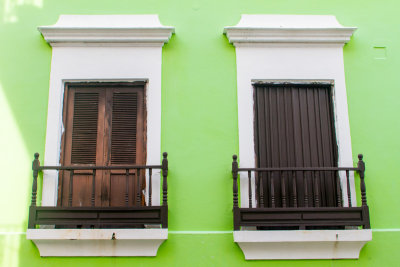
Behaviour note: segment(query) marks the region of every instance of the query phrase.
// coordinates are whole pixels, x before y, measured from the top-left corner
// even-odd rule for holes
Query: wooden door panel
[[[255,85],[255,147],[258,167],[330,167],[337,166],[337,147],[335,135],[331,85],[263,85]],[[336,192],[335,174],[331,172],[317,173],[320,182],[318,191],[314,192],[313,180],[315,179],[310,172],[295,172],[299,206],[304,206],[307,193],[309,203],[313,203],[315,193],[319,197],[321,206],[335,206]],[[258,179],[263,179],[264,194],[266,206],[271,205],[270,194],[272,180],[273,181],[276,206],[281,207],[282,178],[286,180],[284,191],[291,195],[293,188],[292,180],[287,173],[277,173],[260,174]]]
[[[145,134],[144,122],[145,108],[143,87],[134,87],[132,88],[106,88],[107,99],[106,106],[106,118],[104,131],[107,138],[104,139],[104,147],[107,147],[107,153],[104,154],[104,160],[108,166],[129,165],[145,165],[145,142],[144,138]],[[126,179],[125,170],[114,170],[103,174],[102,192],[104,192],[102,198],[102,206],[125,206]],[[137,183],[133,183],[130,176],[129,195],[129,205],[135,205],[133,200],[136,196],[136,190],[133,190]],[[141,185],[145,185],[145,182],[142,178]]]
[[[92,175],[87,175],[75,174],[73,180],[73,187],[72,202],[72,206],[83,207],[87,207],[93,205],[91,204],[92,188]]]
[[[145,138],[146,134],[144,86],[107,83],[91,83],[87,84],[70,84],[66,86],[63,117],[65,132],[62,139],[61,163],[66,166],[76,165],[93,166],[144,165],[146,156],[145,149]],[[95,206],[126,206],[125,196],[126,188],[126,179],[125,170],[118,171],[102,170],[97,170],[95,177]],[[73,188],[72,206],[92,205],[93,180],[92,175],[85,175],[81,174],[74,177]],[[58,206],[69,206],[69,191],[70,171],[64,171],[59,174],[59,193]],[[134,188],[137,183],[136,175],[131,171],[129,178],[129,205],[133,205],[137,193]],[[141,179],[141,188],[145,187],[144,175]],[[144,204],[144,199],[142,195],[140,203]]]

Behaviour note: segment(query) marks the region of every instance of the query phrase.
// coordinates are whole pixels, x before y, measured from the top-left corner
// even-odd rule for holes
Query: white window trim
[[[268,81],[301,83],[308,82],[328,82],[333,84],[333,91],[336,135],[338,147],[338,166],[348,167],[353,165],[350,131],[348,113],[344,71],[343,52],[343,45],[348,42],[356,28],[352,27],[344,27],[338,23],[334,16],[296,15],[242,15],[241,19],[236,26],[225,27],[224,32],[236,49],[238,109],[239,143],[239,154],[240,166],[249,168],[256,167],[254,141],[253,82],[260,81]],[[240,179],[241,207],[248,207],[248,178],[246,173],[241,173]],[[353,175],[350,182],[352,201],[352,206],[356,205],[354,178]],[[347,204],[347,189],[345,186],[342,191],[345,206]],[[255,203],[255,185],[253,179],[252,183],[253,195],[253,203]],[[359,249],[355,248],[354,253],[358,255]],[[252,238],[248,238],[246,242],[251,242]],[[257,231],[261,236],[263,231]],[[235,243],[240,241],[235,237]],[[272,242],[279,242],[279,238]],[[346,177],[341,177],[343,182]]]
[[[147,155],[146,164],[151,165],[159,165],[161,158],[161,73],[162,47],[170,38],[174,32],[174,28],[161,25],[157,15],[61,15],[59,19],[55,25],[38,27],[46,41],[52,46],[52,55],[48,107],[44,165],[60,165],[61,137],[63,132],[62,115],[65,82],[83,81],[88,82],[117,82],[146,81],[147,133]],[[43,178],[42,206],[57,206],[57,192],[58,176],[56,171],[44,171]],[[152,174],[152,202],[155,207],[160,204],[160,170]],[[51,244],[64,244],[62,239],[69,239],[65,235],[57,234],[51,238],[59,229],[53,229],[46,236],[48,240],[53,240]],[[141,232],[132,228],[128,239],[132,242],[144,240],[142,236],[133,234]],[[150,229],[158,233],[159,238],[166,240],[165,229]],[[37,236],[34,232],[45,229],[29,229],[26,237]],[[88,249],[86,254],[80,256],[96,256]],[[94,239],[104,234],[89,234]],[[100,232],[108,231],[101,229],[87,231]],[[133,250],[131,256],[137,256]],[[126,244],[127,240],[121,242]]]

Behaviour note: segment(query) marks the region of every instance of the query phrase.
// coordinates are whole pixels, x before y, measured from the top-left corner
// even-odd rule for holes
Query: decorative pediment
[[[52,46],[161,46],[169,40],[174,31],[174,27],[164,26],[161,24],[157,15],[61,15],[56,24],[49,26],[43,26],[37,27],[47,42]]]
[[[335,16],[325,15],[242,15],[241,19],[236,26],[229,26],[224,28],[224,33],[228,36],[229,42],[235,45],[242,44],[294,43],[304,43],[335,44],[343,45],[348,42],[353,33],[358,28],[352,27],[344,27],[336,20]]]

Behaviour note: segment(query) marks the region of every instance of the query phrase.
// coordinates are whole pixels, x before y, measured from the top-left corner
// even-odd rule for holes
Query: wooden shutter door
[[[145,117],[144,86],[134,86],[130,84],[120,84],[116,85],[103,83],[99,84],[74,85],[70,85],[66,87],[64,106],[64,118],[65,132],[62,142],[62,161],[63,166],[83,165],[92,166],[145,165]],[[137,199],[136,194],[138,192],[137,185],[141,187],[140,191],[145,188],[144,173],[140,173],[130,170],[128,185],[126,183],[126,170],[98,170],[95,174],[95,206],[126,206],[125,193],[129,189],[129,205],[134,205]],[[71,171],[60,172],[59,183],[59,196],[58,205],[69,206],[69,200],[72,190],[72,206],[92,206],[93,176],[91,171],[75,171],[73,175],[73,185],[70,191]],[[140,197],[139,204],[144,204],[144,198]],[[138,176],[142,176],[138,184]]]
[[[122,165],[145,165],[145,138],[144,140],[145,126],[144,111],[145,111],[143,87],[135,87],[133,88],[111,88],[107,90],[107,119],[106,130],[109,134],[110,138],[106,138],[109,142],[107,145],[109,152],[106,159],[107,165],[111,165],[115,166]],[[102,201],[102,205],[119,206],[126,206],[125,197],[125,193],[128,188],[129,196],[128,201],[129,205],[144,205],[144,198],[141,192],[145,187],[145,177],[144,172],[138,172],[131,169],[129,174],[128,185],[126,183],[126,174],[125,170],[108,172],[104,178],[103,187],[104,195]],[[138,190],[141,197],[137,199]]]
[[[331,89],[331,85],[295,85],[291,84],[269,85],[255,85],[255,145],[258,167],[337,167],[337,148],[335,132]],[[321,206],[336,206],[336,185],[333,173],[321,173],[319,196]],[[281,178],[278,172],[270,175],[260,174],[264,187],[265,206],[269,206],[271,201],[269,197],[269,184],[267,180],[272,179],[274,183],[275,198],[277,207],[281,207]],[[302,181],[307,180],[307,188],[311,190],[312,186],[312,178],[303,176],[312,175],[307,173],[297,172],[296,175],[298,200],[299,206],[304,206],[304,185]],[[292,184],[288,182],[286,190],[291,196],[293,189]],[[313,203],[313,192],[308,192],[309,203]],[[290,202],[289,206],[294,205]]]
[[[104,117],[105,99],[105,91],[101,90],[94,90],[90,88],[71,87],[66,89],[64,105],[64,120],[65,131],[62,142],[63,151],[61,161],[64,166],[83,165],[93,166],[96,165],[104,165],[104,161],[102,156],[103,146]],[[74,171],[72,187],[70,182],[72,174],[71,171],[60,172],[59,185],[58,204],[64,206],[70,206],[70,197],[72,197],[72,206],[91,206],[93,175],[86,171]],[[96,171],[95,182],[98,186],[101,180],[102,171]]]

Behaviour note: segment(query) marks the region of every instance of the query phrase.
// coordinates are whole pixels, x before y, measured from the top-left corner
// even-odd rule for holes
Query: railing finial
[[[163,154],[162,166],[163,184],[163,206],[167,206],[167,185],[168,167],[168,160],[167,158],[168,154],[169,153],[165,152]]]
[[[366,192],[365,179],[364,181],[365,173],[365,164],[363,160],[363,156],[362,154],[358,154],[358,158],[359,160],[357,165],[360,178],[360,186],[362,202],[362,206],[367,206]]]
[[[238,168],[237,155],[233,155],[232,158],[233,158],[232,167],[233,185],[233,207],[238,207],[238,185],[237,181],[238,175]]]
[[[38,173],[40,165],[39,157],[39,153],[36,152],[34,155],[34,159],[32,163],[33,177],[32,191],[31,206],[36,206],[37,198],[37,181]]]

